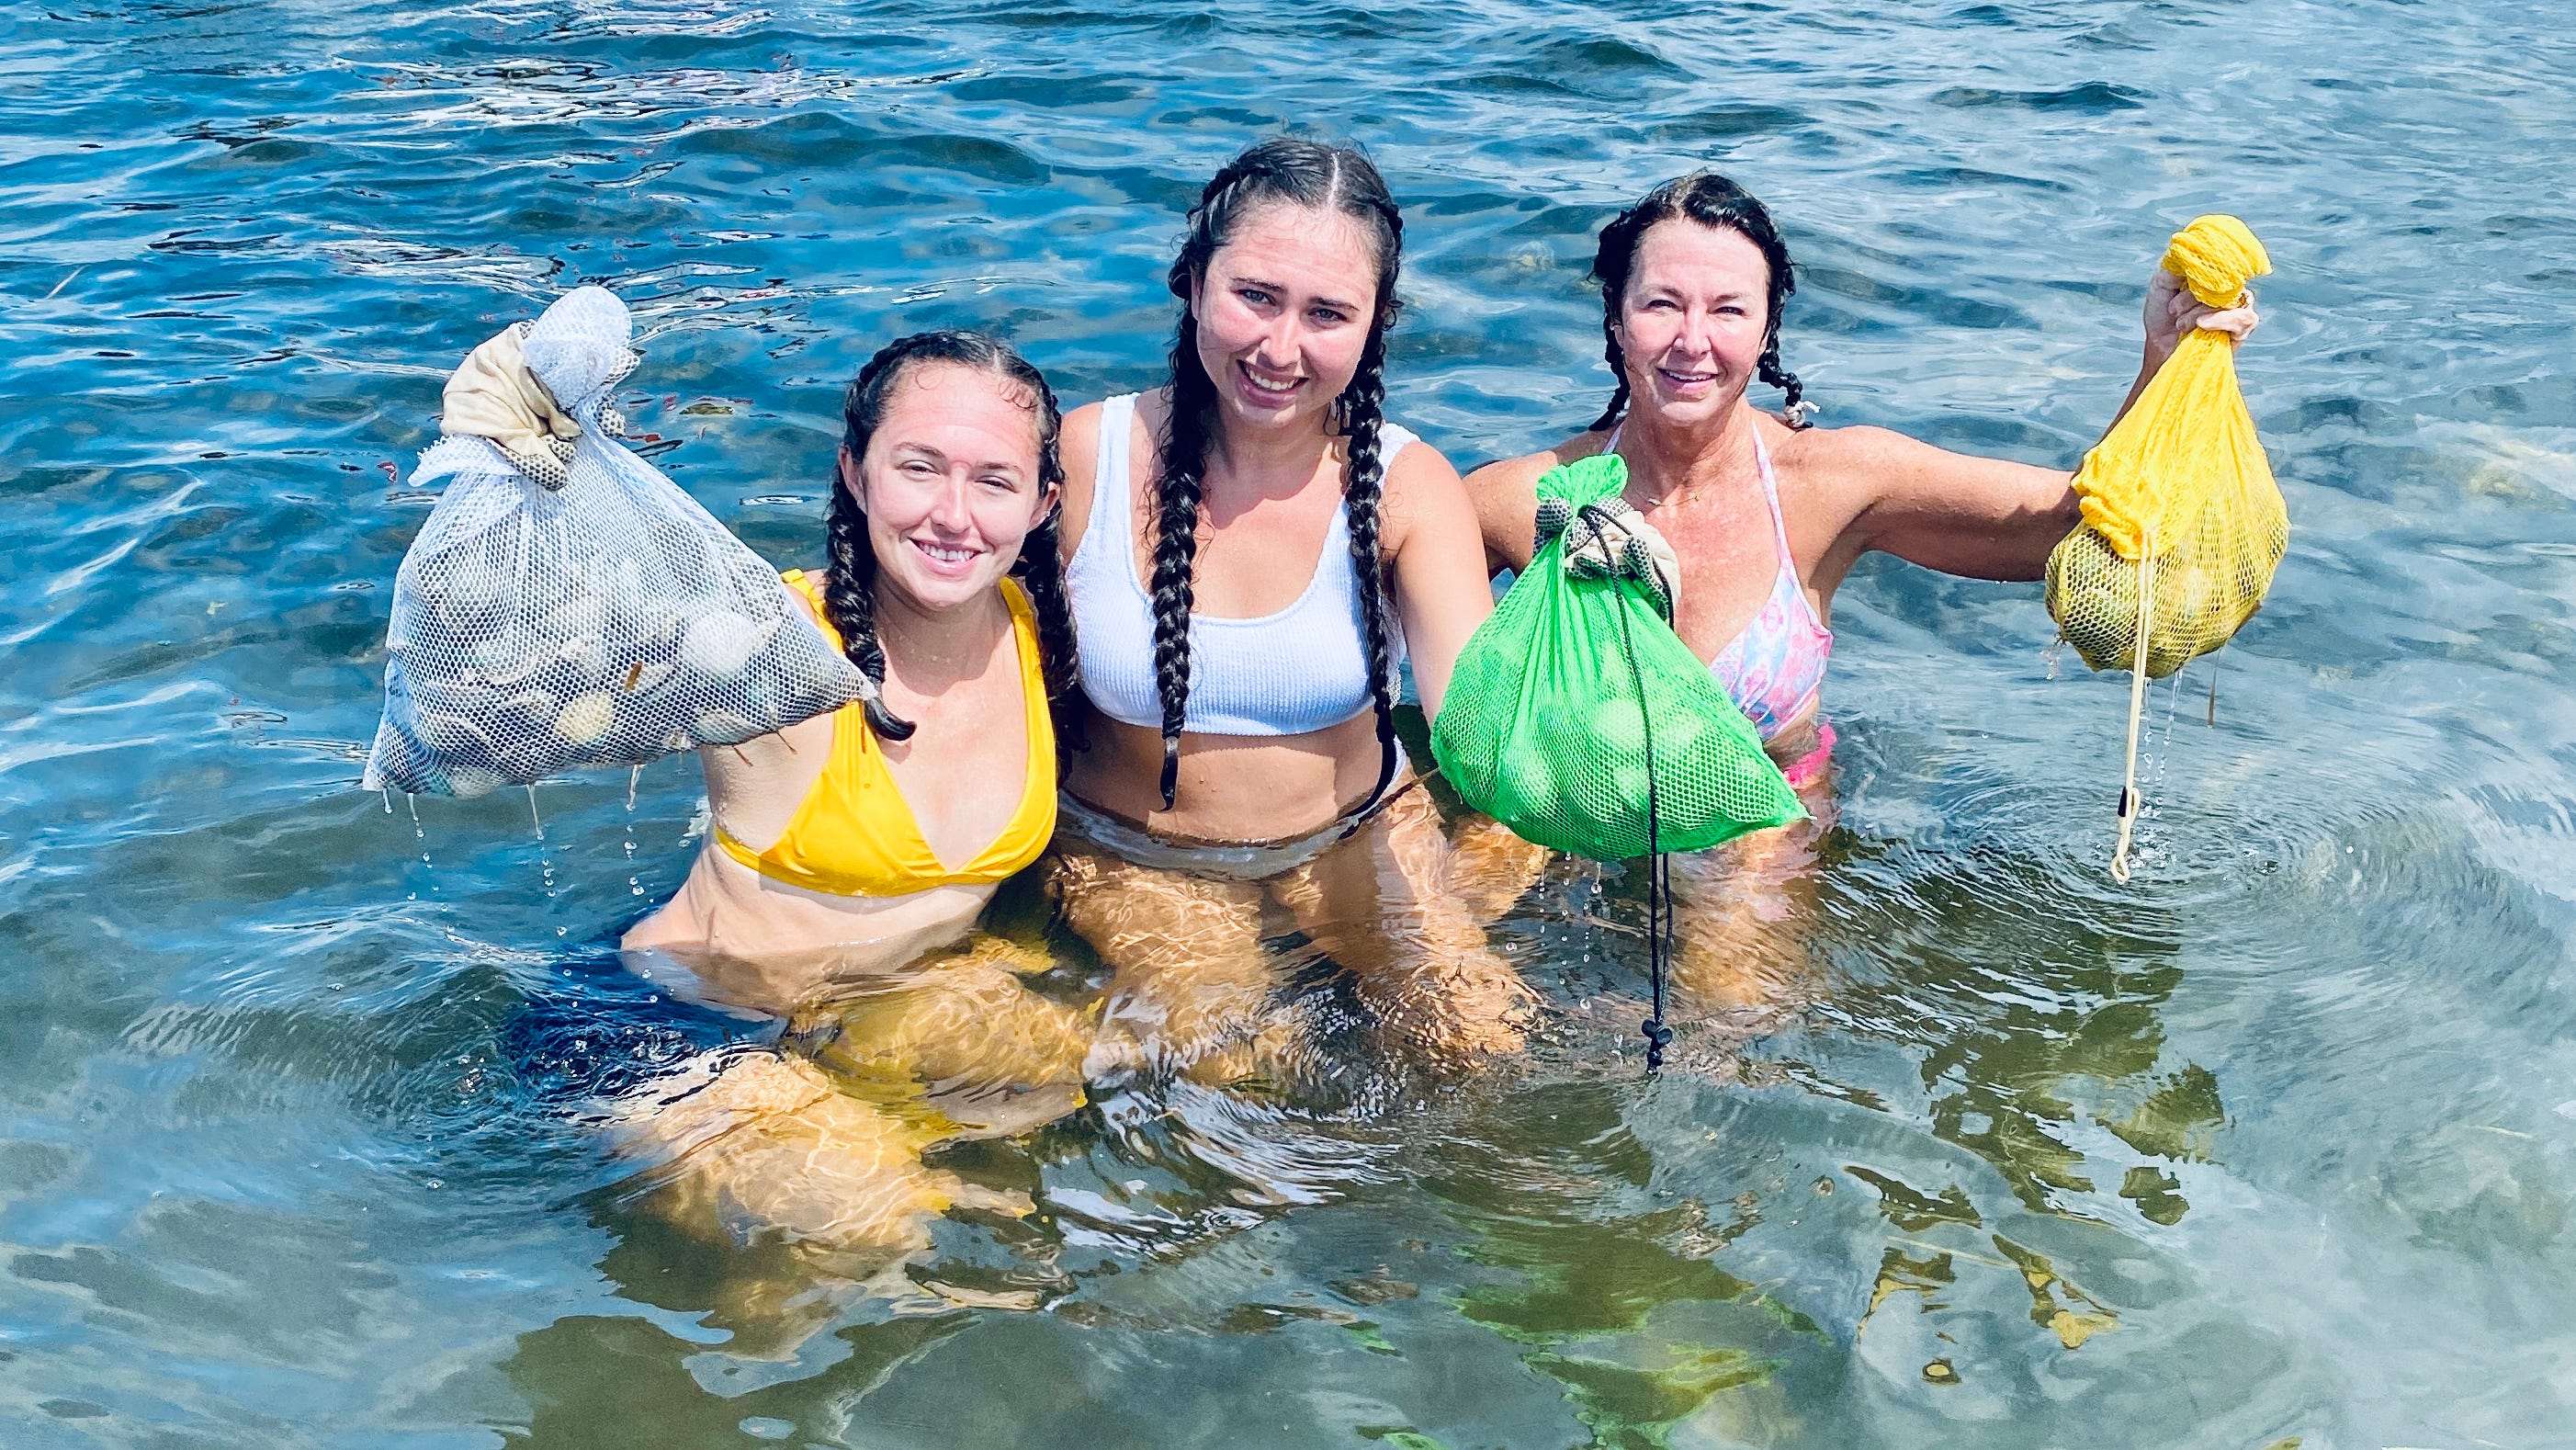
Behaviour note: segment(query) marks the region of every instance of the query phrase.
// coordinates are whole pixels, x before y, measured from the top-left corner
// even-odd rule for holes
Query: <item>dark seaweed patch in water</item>
[[[950,133],[888,135],[855,125],[838,117],[806,114],[788,117],[752,128],[699,131],[677,144],[675,151],[742,156],[788,168],[830,165],[837,169],[836,157],[866,157],[865,175],[915,168],[960,173],[1000,185],[1029,186],[1044,183],[1049,170],[1017,146],[990,138]]]
[[[1577,75],[1585,74],[1632,79],[1643,73],[1674,76],[1687,74],[1682,67],[1649,50],[1616,38],[1592,38],[1570,45],[1542,50],[1540,57],[1550,68]]]
[[[962,81],[949,88],[949,94],[958,100],[1018,103],[1057,108],[1115,104],[1136,99],[1145,94],[1141,86],[1112,78],[1023,75],[978,78]]]
[[[1890,178],[1900,184],[1936,189],[1991,186],[2007,186],[2070,194],[2077,189],[2065,182],[2045,178],[2008,174],[1962,166],[1915,167]]]
[[[1927,99],[1934,104],[1956,108],[2007,106],[2046,112],[2071,112],[2081,114],[2104,114],[2141,107],[2148,98],[2147,93],[2105,81],[2094,81],[2059,90],[2002,90],[1972,87],[1949,87],[1933,93]]]
[[[1885,281],[1859,272],[1812,263],[1800,268],[1801,281],[1821,291],[1930,316],[1953,326],[1989,328],[2027,323],[2027,319],[2016,309],[1961,296],[1936,288]]]
[[[1471,94],[1521,94],[1571,97],[1581,94],[1577,89],[1548,76],[1505,71],[1494,71],[1454,79],[1445,83],[1449,88]]]
[[[1683,141],[1781,133],[1791,131],[1808,124],[1809,118],[1798,112],[1781,108],[1760,106],[1731,106],[1706,109],[1646,128],[1646,136],[1659,141]]]

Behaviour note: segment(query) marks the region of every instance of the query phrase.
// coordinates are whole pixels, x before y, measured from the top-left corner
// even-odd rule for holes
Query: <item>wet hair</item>
[[[1059,453],[1061,418],[1057,399],[1041,373],[1006,342],[977,331],[947,330],[906,335],[883,348],[864,365],[844,393],[842,447],[853,461],[863,460],[896,382],[918,367],[945,362],[995,376],[1029,391],[1036,416],[1040,491],[1060,494],[1064,476]],[[867,533],[867,517],[854,489],[843,480],[836,456],[827,519],[830,568],[825,590],[825,612],[852,662],[876,684],[883,685],[888,663],[876,633],[874,588],[879,566]],[[1025,536],[1010,574],[1019,581],[1035,613],[1048,696],[1060,750],[1079,747],[1077,652],[1060,558],[1057,508]],[[909,739],[917,726],[893,714],[879,698],[863,703],[868,725],[883,740]]]
[[[1380,498],[1386,460],[1381,455],[1386,337],[1400,306],[1395,294],[1402,241],[1401,215],[1380,173],[1360,149],[1274,136],[1238,155],[1208,182],[1188,216],[1188,232],[1166,280],[1183,307],[1170,357],[1172,406],[1161,437],[1152,579],[1154,662],[1162,713],[1163,763],[1159,786],[1166,810],[1173,805],[1190,674],[1189,620],[1192,607],[1196,536],[1208,456],[1218,427],[1216,386],[1199,359],[1192,295],[1213,257],[1257,209],[1277,202],[1339,213],[1357,222],[1376,256],[1376,278],[1369,330],[1354,377],[1334,402],[1332,425],[1347,442],[1343,497],[1362,617],[1363,639],[1382,758],[1380,794],[1391,779],[1398,756],[1392,713],[1390,621],[1379,554]]]
[[[1795,290],[1794,270],[1788,251],[1766,209],[1752,195],[1724,176],[1701,170],[1664,183],[1613,219],[1600,234],[1591,275],[1601,283],[1604,316],[1605,358],[1616,381],[1614,395],[1592,430],[1609,429],[1625,414],[1630,398],[1624,355],[1615,334],[1626,286],[1644,236],[1657,222],[1684,217],[1703,226],[1734,231],[1752,243],[1764,257],[1768,270],[1768,307],[1763,344],[1756,367],[1758,378],[1785,392],[1787,417],[1792,427],[1807,427],[1802,385],[1781,363],[1778,340],[1784,302]]]

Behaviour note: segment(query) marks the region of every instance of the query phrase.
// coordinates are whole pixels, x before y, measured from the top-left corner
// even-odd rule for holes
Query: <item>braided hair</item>
[[[863,459],[896,382],[916,367],[945,362],[997,376],[1030,392],[1037,423],[1040,492],[1060,495],[1064,477],[1059,451],[1060,409],[1043,375],[1008,344],[980,331],[948,330],[906,335],[878,351],[845,390],[843,450],[854,460]],[[1047,693],[1060,750],[1080,747],[1077,650],[1062,572],[1056,508],[1028,532],[1010,572],[1026,593],[1036,618]],[[874,590],[879,565],[867,534],[867,518],[855,490],[844,484],[835,465],[827,521],[830,568],[825,590],[825,612],[852,662],[880,687],[888,664],[876,631]],[[884,741],[909,740],[917,726],[893,714],[878,697],[862,704],[870,728]]]
[[[1615,333],[1625,289],[1645,233],[1660,222],[1682,216],[1705,227],[1729,229],[1746,238],[1762,253],[1768,268],[1768,305],[1763,344],[1756,367],[1758,378],[1786,393],[1786,414],[1792,428],[1805,428],[1812,405],[1805,404],[1800,380],[1782,367],[1778,338],[1784,302],[1795,290],[1794,270],[1788,251],[1765,207],[1745,190],[1724,176],[1701,170],[1664,183],[1612,220],[1601,232],[1591,274],[1601,283],[1604,312],[1605,357],[1616,383],[1613,398],[1591,430],[1608,429],[1625,414],[1630,398],[1624,355]]]
[[[1346,443],[1343,497],[1382,765],[1377,795],[1391,782],[1400,755],[1393,724],[1392,629],[1379,550],[1386,336],[1400,307],[1395,294],[1402,240],[1401,215],[1380,173],[1360,149],[1276,136],[1249,148],[1214,175],[1188,214],[1188,231],[1166,281],[1183,306],[1170,356],[1171,407],[1159,443],[1152,578],[1155,675],[1162,711],[1163,763],[1159,785],[1166,810],[1174,803],[1190,676],[1189,630],[1198,528],[1208,457],[1218,425],[1218,389],[1200,361],[1193,296],[1213,256],[1257,208],[1279,202],[1346,215],[1367,235],[1378,264],[1368,335],[1353,379],[1335,400],[1331,424]]]

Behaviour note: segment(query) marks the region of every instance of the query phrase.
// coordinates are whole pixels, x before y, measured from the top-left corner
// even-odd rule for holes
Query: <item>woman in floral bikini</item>
[[[1681,568],[1674,627],[1744,711],[1816,820],[1677,863],[1673,878],[1681,913],[1676,983],[1704,1007],[1773,1002],[1797,958],[1748,939],[1793,908],[1784,893],[1803,890],[1816,838],[1829,823],[1832,732],[1818,705],[1832,638],[1827,621],[1834,592],[1863,554],[1879,550],[1946,573],[1995,580],[2037,580],[2050,551],[2081,519],[2069,471],[1949,452],[1878,427],[1810,428],[1799,380],[1781,365],[1778,323],[1795,278],[1786,248],[1763,205],[1726,178],[1702,171],[1661,185],[1603,229],[1593,269],[1603,288],[1605,352],[1617,389],[1594,427],[1551,450],[1486,466],[1468,477],[1491,566],[1519,570],[1532,556],[1539,476],[1564,462],[1615,451],[1628,465],[1627,499],[1670,544]],[[2257,321],[2251,305],[2210,310],[2159,269],[2149,289],[2144,357],[2124,411],[2190,329],[2211,329],[2242,338]],[[1785,417],[1757,410],[1745,396],[1756,377],[1786,394]]]

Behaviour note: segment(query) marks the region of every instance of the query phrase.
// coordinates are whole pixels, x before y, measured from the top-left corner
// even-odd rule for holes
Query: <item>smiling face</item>
[[[1768,317],[1769,268],[1759,247],[1737,230],[1704,225],[1684,217],[1657,222],[1640,239],[1619,310],[1617,328],[1634,407],[1652,410],[1668,422],[1687,425],[1720,417],[1742,397],[1763,351]]]
[[[1038,410],[1025,389],[996,373],[935,361],[908,367],[891,383],[864,459],[841,453],[841,484],[852,490],[866,516],[870,544],[878,565],[878,588],[897,588],[927,610],[955,609],[994,588],[1016,560],[1023,541],[1056,503],[1053,492],[1040,486]]]
[[[1379,263],[1370,236],[1356,220],[1337,212],[1279,200],[1254,210],[1210,259],[1190,295],[1199,361],[1213,383],[1226,428],[1323,430],[1335,400],[1351,382],[1367,344],[1379,285]]]

